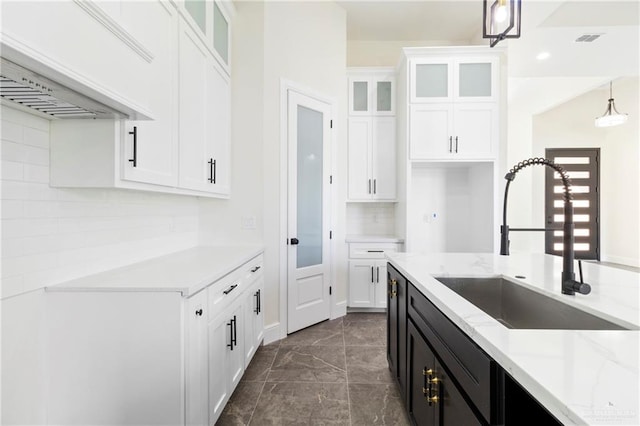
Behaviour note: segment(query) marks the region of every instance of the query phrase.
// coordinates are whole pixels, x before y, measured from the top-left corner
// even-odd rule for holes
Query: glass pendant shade
[[[615,102],[612,96],[612,84],[610,81],[610,96],[608,100],[608,104],[607,108],[602,116],[595,119],[595,127],[609,127],[618,125],[622,124],[626,122],[628,118],[628,114],[624,113],[619,113],[615,106]]]

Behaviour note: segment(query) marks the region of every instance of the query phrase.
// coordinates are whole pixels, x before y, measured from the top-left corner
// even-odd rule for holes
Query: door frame
[[[286,79],[280,78],[280,85],[280,179],[279,216],[280,219],[279,230],[280,241],[279,246],[279,305],[279,334],[281,339],[287,337],[288,319],[288,246],[287,242],[288,236],[288,91],[291,90],[330,105],[330,119],[333,125],[330,137],[330,163],[329,167],[331,176],[335,175],[336,117],[338,106],[337,100],[308,87]],[[334,239],[329,239],[329,246],[329,278],[331,287],[335,286],[336,271],[334,259],[335,254]],[[331,230],[335,230],[335,186],[331,185],[329,192],[330,213],[329,222]],[[330,319],[334,319],[335,291],[332,291],[330,296]]]

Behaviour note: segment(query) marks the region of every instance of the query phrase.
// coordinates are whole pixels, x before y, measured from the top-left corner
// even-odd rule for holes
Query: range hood
[[[82,118],[95,119],[126,119],[140,116],[125,108],[117,110],[53,80],[2,57],[0,61],[0,97],[56,119],[78,119]]]

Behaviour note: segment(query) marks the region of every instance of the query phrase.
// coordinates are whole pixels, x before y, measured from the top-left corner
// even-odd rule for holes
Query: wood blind
[[[574,234],[574,250],[576,259],[595,260],[600,260],[599,197],[599,164],[600,148],[554,148],[546,150],[546,158],[550,159],[565,169],[572,183],[571,190],[573,200],[575,229]],[[545,179],[545,212],[547,227],[559,227],[559,230],[545,233],[545,252],[549,254],[561,255],[563,246],[562,238],[563,210],[563,188],[560,175],[551,168],[547,168]]]

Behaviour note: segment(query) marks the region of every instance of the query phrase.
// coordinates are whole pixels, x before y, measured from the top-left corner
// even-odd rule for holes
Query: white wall
[[[371,41],[359,40],[352,40],[347,42],[347,66],[352,67],[397,67],[402,56],[402,48],[407,47],[440,46],[462,46],[472,44],[467,41],[462,40],[458,41],[446,40],[439,41],[431,40],[417,40],[413,41],[399,40]]]
[[[629,120],[623,125],[611,128],[595,128],[594,119],[602,114],[607,104],[608,90],[593,90],[544,113],[538,115],[533,118],[533,156],[544,156],[545,148],[586,148],[597,147],[601,148],[600,175],[601,240],[601,260],[640,267],[640,154],[638,77],[614,80],[613,93],[618,111],[629,113]],[[532,215],[535,226],[541,226],[544,222],[544,177],[541,171],[537,171],[533,181]],[[533,245],[534,250],[544,252],[544,240],[541,236]]]
[[[287,214],[280,211],[281,173],[286,173],[286,165],[280,162],[281,78],[336,100],[338,107],[334,122],[336,156],[338,163],[334,165],[335,198],[338,204],[331,207],[337,214],[334,235],[336,246],[336,259],[345,259],[337,263],[337,282],[332,283],[336,302],[346,301],[347,252],[345,243],[346,157],[346,122],[347,100],[346,71],[346,16],[344,10],[331,2],[236,2],[236,15],[234,19],[232,87],[232,146],[234,158],[231,199],[227,201],[201,200],[200,243],[257,243],[265,241],[265,325],[273,327],[280,325],[280,283],[287,278],[280,275],[280,250],[285,242],[281,235],[281,214]],[[256,216],[257,222],[255,230],[242,229],[242,216]]]
[[[2,424],[25,422],[29,424],[44,423],[43,342],[42,320],[44,287],[49,285],[191,247],[197,244],[198,220],[198,200],[194,197],[116,190],[92,189],[59,189],[49,187],[49,121],[2,105],[1,128],[1,245],[0,291],[2,354]]]
[[[61,189],[49,187],[49,121],[20,111],[2,106],[2,273],[0,287],[4,298],[41,288],[45,286],[187,248],[197,244],[198,219],[198,203],[196,198],[134,191],[93,189]]]

